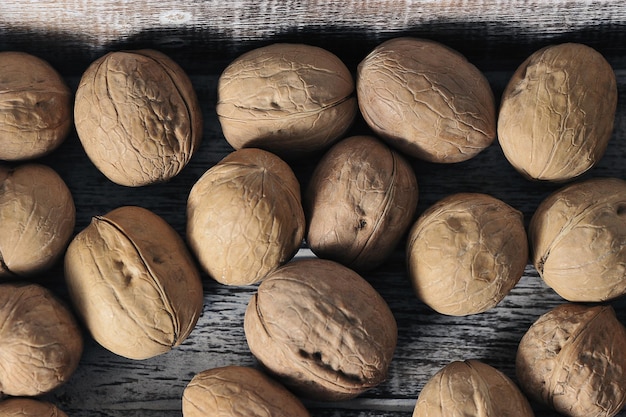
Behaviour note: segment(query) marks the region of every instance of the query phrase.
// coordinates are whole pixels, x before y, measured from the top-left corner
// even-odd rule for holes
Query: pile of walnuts
[[[602,158],[612,133],[617,103],[616,76],[607,61],[591,47],[572,43],[548,46],[532,54],[511,77],[498,106],[485,75],[457,51],[431,40],[403,37],[381,43],[362,60],[353,74],[337,56],[317,46],[278,43],[249,51],[228,65],[219,78],[216,111],[224,137],[234,150],[202,175],[188,193],[186,241],[160,216],[139,206],[124,206],[94,217],[88,226],[73,236],[76,212],[70,192],[58,173],[32,160],[55,151],[74,124],[85,153],[101,173],[119,186],[138,187],[168,181],[184,169],[201,143],[203,124],[198,98],[186,73],[166,55],[152,50],[110,52],[93,62],[82,76],[74,98],[57,71],[38,58],[18,52],[0,52],[0,188],[0,396],[33,397],[54,390],[70,378],[83,354],[82,322],[96,342],[117,355],[138,360],[157,356],[181,344],[193,330],[203,308],[202,274],[225,286],[259,285],[245,312],[244,327],[248,345],[263,369],[234,366],[200,371],[188,384],[182,399],[183,416],[233,415],[309,416],[299,397],[325,401],[348,400],[385,381],[398,338],[396,321],[386,301],[360,274],[382,266],[405,237],[406,271],[418,299],[438,313],[461,316],[479,314],[497,306],[519,281],[529,260],[549,286],[567,302],[540,316],[520,341],[516,362],[517,384],[498,370],[475,360],[449,363],[427,382],[417,400],[413,416],[464,415],[533,416],[529,399],[569,416],[614,416],[626,402],[626,331],[607,302],[626,294],[626,181],[618,178],[578,179]],[[417,214],[418,181],[410,163],[413,158],[439,164],[466,162],[497,140],[508,162],[529,181],[563,184],[537,207],[527,231],[521,212],[491,195],[470,192],[450,195]],[[71,307],[28,278],[47,270],[62,260]],[[54,406],[27,399],[0,401],[0,410],[9,416]],[[305,190],[301,187],[291,165],[310,157],[320,157]],[[359,113],[372,131],[367,135],[345,137]],[[317,257],[292,260],[304,242]]]

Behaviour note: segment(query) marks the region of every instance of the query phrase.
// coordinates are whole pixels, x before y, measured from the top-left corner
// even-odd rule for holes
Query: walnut
[[[626,294],[626,181],[616,178],[594,178],[565,186],[554,192],[541,202],[531,219],[529,226],[529,238],[532,251],[531,260],[543,280],[561,296],[569,301],[592,302],[611,300]]]
[[[239,417],[259,416],[268,417],[309,417],[309,413],[298,398],[280,384],[257,369],[241,366],[226,366],[203,371],[196,374],[186,387],[183,393],[182,407],[184,417],[226,416]]]
[[[123,186],[140,186],[170,180],[185,167],[200,144],[202,133],[202,115],[192,83],[182,69],[166,55],[153,50],[112,51],[93,62],[83,74],[77,89],[74,109],[76,129],[85,151],[92,162],[110,180]]]
[[[66,417],[68,416],[55,405],[49,402],[30,398],[11,398],[0,402],[0,415],[4,417]]]
[[[62,178],[52,168],[41,164],[28,163],[11,168],[0,165],[0,249],[0,281],[12,278],[29,277],[51,268],[61,257],[74,232],[76,212],[72,194]]]
[[[52,391],[67,382],[78,366],[83,350],[83,339],[81,331],[72,313],[66,305],[49,290],[37,284],[15,283],[0,284],[0,371],[0,394],[15,396],[35,396]]]
[[[600,53],[585,45],[573,43],[565,43],[546,47],[535,52],[522,63],[511,78],[503,94],[498,119],[498,139],[505,156],[515,169],[528,179],[559,182],[568,181],[581,175],[596,165],[603,155],[612,133],[617,103],[617,87],[615,75],[611,66]]]
[[[622,408],[626,401],[626,330],[616,317],[612,306],[590,306],[568,303],[556,307],[543,315],[532,325],[521,339],[516,356],[516,373],[521,386],[531,399],[549,407],[566,416],[575,417],[610,417],[616,415]]]
[[[166,352],[183,342],[193,329],[203,309],[203,289],[199,272],[182,239],[171,226],[160,217],[147,209],[131,206],[123,206],[104,215],[94,217],[89,225],[76,236],[69,245],[65,258],[65,275],[70,297],[79,315],[96,341],[112,352],[131,359],[146,359]]]
[[[203,174],[190,190],[187,206],[187,241],[204,269],[214,280],[227,285],[246,285],[260,281],[270,272],[291,259],[301,246],[305,228],[305,219],[301,201],[299,182],[288,164],[272,153],[257,148],[245,148],[233,152]]]
[[[379,45],[358,65],[356,81],[359,108],[366,122],[374,132],[406,154],[431,162],[442,163],[453,163],[467,160],[475,156],[494,141],[496,134],[496,114],[495,99],[489,83],[485,76],[459,53],[442,44],[429,40],[406,37],[390,39]]]
[[[444,198],[429,208],[418,218],[410,232],[407,245],[407,259],[409,276],[419,299],[436,311],[444,314],[461,316],[483,312],[497,305],[520,280],[528,260],[528,243],[521,212],[491,196],[478,193],[457,193]]]
[[[305,396],[324,401],[350,399],[379,384],[385,380],[397,341],[397,328],[394,316],[385,301],[375,289],[357,273],[334,261],[318,259],[300,259],[283,266],[267,276],[249,302],[244,319],[244,330],[249,347],[254,356],[274,375],[288,387]]]
[[[307,242],[311,250],[320,257],[335,260],[357,270],[369,270],[382,264],[389,256],[414,220],[418,197],[418,184],[412,168],[402,155],[390,148],[383,142],[372,136],[354,136],[338,142],[326,153],[315,168],[305,196],[305,204],[308,221]]]
[[[6,51],[0,53],[0,160],[14,161],[34,159],[50,153],[61,145],[68,135],[72,126],[72,103],[73,97],[69,87],[57,71],[47,62],[33,55],[21,52]]]
[[[358,111],[352,74],[341,60],[329,51],[318,47],[302,44],[276,43],[247,52],[228,65],[219,78],[217,112],[224,136],[235,149],[246,147],[262,148],[285,158],[296,158],[314,153],[326,148],[342,136],[351,125]]]

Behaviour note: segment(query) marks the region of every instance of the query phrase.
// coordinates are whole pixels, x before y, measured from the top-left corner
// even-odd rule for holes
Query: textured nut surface
[[[311,250],[320,257],[335,260],[357,270],[368,270],[380,265],[392,252],[414,219],[418,197],[418,183],[412,168],[401,155],[373,136],[354,136],[338,142],[326,153],[315,168],[305,195],[305,204],[308,223],[307,242]]]
[[[534,414],[527,399],[513,381],[500,371],[493,367],[477,360],[468,360],[451,362],[434,375],[425,385],[420,393],[413,413],[413,417],[480,417],[489,416],[512,417],[533,417]]]
[[[408,272],[418,298],[436,311],[449,315],[467,315],[483,312],[497,305],[520,280],[528,259],[528,243],[521,213],[505,203],[491,196],[478,193],[457,193],[444,198],[426,210],[416,221],[409,234],[407,249]]]
[[[300,185],[289,165],[272,153],[257,148],[246,148],[231,153],[210,169],[194,185],[189,194],[187,206],[187,240],[205,271],[218,282],[229,285],[245,285],[257,282],[270,272],[291,259],[300,247],[304,236],[305,221],[300,194]]]
[[[11,398],[0,402],[0,416],[5,417],[67,417],[67,415],[56,406],[49,402],[28,398]]]
[[[62,178],[51,168],[44,165],[30,163],[11,168],[0,165],[0,239],[0,281],[4,279],[29,276],[50,268],[62,255],[71,238],[75,224],[76,211],[72,195]]]
[[[494,141],[496,134],[496,115],[495,100],[489,82],[479,70],[456,51],[436,42],[417,38],[401,37],[384,42],[374,49],[358,66],[356,84],[359,107],[366,122],[376,133],[406,154],[436,163],[454,163],[472,158]]]
[[[0,160],[9,160],[13,161],[37,158],[52,152],[66,139],[72,126],[72,93],[64,80],[50,64],[35,56],[21,52],[6,51],[0,53]]]
[[[166,181],[177,175],[187,164],[200,143],[202,135],[202,115],[196,95],[190,80],[181,68],[165,54],[151,50],[111,52],[93,62],[84,73],[77,88],[74,109],[76,129],[85,151],[92,162],[104,175],[117,184],[128,186],[139,186]]]
[[[611,417],[618,413],[626,402],[626,330],[616,317],[612,306],[590,306],[568,303],[559,306],[544,314],[532,325],[521,339],[516,356],[516,373],[521,387],[530,398],[549,407],[566,416],[579,417]]]
[[[261,372],[253,368],[241,366],[225,366],[204,371],[196,374],[184,390],[182,404],[184,417],[228,416],[237,417],[309,417],[309,413],[298,398],[280,384]]]
[[[250,350],[259,361],[285,384],[303,395],[320,400],[338,400],[352,398],[384,381],[397,343],[397,326],[394,316],[385,301],[375,289],[357,273],[333,261],[318,259],[305,259],[291,262],[272,273],[260,284],[257,292],[250,300],[244,317],[244,328]]]
[[[49,392],[67,382],[78,366],[83,350],[83,339],[81,331],[71,311],[47,289],[37,284],[11,283],[0,284],[0,394],[15,396],[34,396]]]
[[[626,294],[626,181],[616,178],[595,178],[566,186],[554,192],[539,205],[529,224],[529,235],[532,252],[532,262],[545,282],[564,298],[570,301],[606,301]]]
[[[144,359],[161,354],[182,343],[194,328],[203,306],[203,289],[199,273],[190,254],[181,238],[172,227],[156,214],[140,207],[125,206],[116,209],[103,216],[94,217],[91,223],[72,240],[65,255],[65,269],[66,281],[71,299],[79,315],[96,341],[112,352],[131,359]]]
[[[303,44],[278,43],[256,49],[244,54],[231,63],[221,74],[218,84],[218,102],[216,108],[225,139],[235,148],[256,147],[270,151],[284,158],[300,157],[326,148],[340,137],[350,127],[358,111],[352,74],[339,58],[325,49]]]
[[[511,78],[503,94],[498,119],[498,139],[505,156],[515,169],[530,179],[560,182],[575,178],[593,167],[603,156],[612,133],[617,103],[617,86],[613,69],[600,53],[585,45],[573,43],[566,43],[546,47],[534,53],[523,62]]]

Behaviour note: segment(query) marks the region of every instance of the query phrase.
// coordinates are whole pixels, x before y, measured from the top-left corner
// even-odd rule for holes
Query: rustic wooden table
[[[92,0],[28,1],[4,0],[0,5],[0,50],[20,50],[36,54],[54,64],[74,90],[83,71],[92,60],[110,50],[148,47],[161,50],[179,62],[190,75],[201,100],[204,119],[204,137],[200,149],[180,175],[168,183],[136,189],[117,186],[100,174],[88,160],[74,132],[55,153],[38,161],[54,167],[72,190],[77,208],[76,233],[86,227],[92,217],[123,205],[141,205],[164,217],[184,238],[186,198],[193,183],[208,169],[232,150],[222,136],[215,112],[216,86],[219,74],[230,61],[247,50],[273,42],[303,42],[325,47],[343,59],[351,70],[374,46],[388,38],[404,35],[432,38],[461,51],[486,74],[498,98],[514,69],[532,52],[546,44],[569,41],[583,42],[603,52],[616,71],[620,97],[613,136],[602,162],[585,177],[610,176],[626,179],[626,99],[626,24],[626,3],[619,1],[436,1],[384,0],[362,1],[286,1],[274,0],[186,1],[180,0],[104,1]],[[364,275],[389,303],[399,326],[399,340],[387,382],[354,400],[340,403],[321,403],[304,400],[313,417],[409,417],[422,386],[437,371],[452,360],[480,359],[515,379],[514,360],[518,342],[528,327],[543,313],[564,301],[545,285],[530,264],[520,282],[496,308],[484,313],[466,317],[450,317],[437,314],[416,300],[405,272],[402,244],[389,261],[380,269]],[[113,416],[181,416],[181,392],[195,373],[214,367],[232,364],[257,366],[247,347],[242,324],[245,307],[256,286],[226,287],[204,277],[205,308],[196,328],[183,345],[164,355],[144,361],[128,360],[107,352],[86,335],[86,346],[80,367],[68,383],[45,397],[74,417]],[[484,192],[501,199],[523,212],[527,223],[541,200],[559,186],[527,182],[510,167],[496,142],[472,160],[454,165],[438,165],[412,160],[420,187],[418,214],[443,196],[462,191]],[[38,279],[67,298],[59,266]],[[316,160],[309,160],[293,166],[304,187]],[[626,301],[613,301],[619,319],[626,324]],[[350,134],[369,132],[361,120],[357,120]],[[555,416],[553,412],[535,404],[536,416]],[[297,256],[312,256],[305,247]]]

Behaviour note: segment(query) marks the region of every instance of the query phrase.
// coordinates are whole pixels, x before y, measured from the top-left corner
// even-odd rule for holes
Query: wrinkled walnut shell
[[[111,52],[93,62],[84,73],[77,89],[74,110],[76,130],[86,153],[95,166],[110,180],[123,186],[140,186],[166,181],[177,175],[187,164],[200,143],[202,135],[202,114],[193,86],[181,67],[164,54],[151,50]]]
[[[257,292],[250,300],[244,317],[244,329],[249,347],[254,356],[283,383],[302,395],[319,400],[340,400],[352,398],[384,381],[394,352],[397,340],[397,328],[395,319],[386,302],[368,282],[355,272],[333,261],[318,259],[306,259],[291,262],[272,273],[260,284]]]
[[[0,160],[17,161],[37,158],[48,154],[57,148],[67,137],[72,126],[72,92],[58,72],[47,62],[35,56],[26,53],[8,51],[0,53]]]
[[[616,178],[595,178],[566,186],[551,194],[539,205],[530,222],[529,235],[532,252],[532,261],[543,280],[561,296],[569,301],[590,302],[607,301],[626,294],[626,181]]]
[[[0,416],[5,417],[67,417],[67,415],[56,406],[49,402],[37,400],[29,398],[11,398],[0,402]]]
[[[529,179],[559,182],[567,181],[579,176],[596,165],[604,154],[613,129],[618,93],[615,75],[611,66],[600,53],[585,45],[573,43],[566,43],[546,47],[534,53],[523,62],[513,75],[503,94],[498,119],[498,139],[504,155],[516,170]]]
[[[610,417],[616,415],[626,402],[626,330],[616,317],[613,308],[609,306],[588,306],[568,303],[559,306],[544,314],[533,324],[522,338],[519,345],[516,358],[516,373],[521,387],[531,399],[547,406],[566,416],[577,417]]]
[[[356,84],[359,107],[365,120],[372,130],[404,153],[427,161],[439,163],[452,163],[467,160],[475,156],[494,141],[496,134],[496,114],[495,99],[489,83],[485,76],[459,53],[439,43],[424,39],[401,37],[384,42],[374,49],[358,66]]]
[[[356,270],[369,270],[383,263],[394,249],[414,219],[418,197],[418,183],[412,168],[402,155],[390,148],[383,142],[371,136],[354,136],[338,142],[324,155],[313,172],[305,197],[306,212],[308,221],[307,242],[310,249],[319,257],[334,260]]]
[[[419,299],[436,311],[443,314],[460,316],[481,313],[497,305],[520,280],[528,260],[528,246],[522,213],[494,197],[477,193],[458,193],[444,198],[426,210],[418,219],[409,233],[407,251],[409,276]]]
[[[131,359],[146,359],[166,352],[183,342],[193,329],[203,309],[203,289],[199,273],[192,258],[183,241],[173,228],[160,217],[148,210],[139,207],[125,206],[114,210],[103,216],[94,217],[89,226],[79,233],[70,243],[65,258],[65,269],[66,281],[71,299],[79,315],[96,341],[112,352]]]
[[[187,204],[187,241],[204,269],[214,280],[227,285],[246,285],[260,281],[267,274],[288,261],[296,254],[303,240],[305,228],[305,219],[300,196],[300,185],[289,165],[272,153],[260,149],[248,148],[232,152],[205,173],[192,187]]]
[[[78,366],[83,350],[83,339],[81,330],[69,308],[63,303],[49,290],[37,284],[11,283],[0,284],[0,371],[0,394],[15,396],[36,396],[52,391],[68,381]]]
[[[227,366],[204,371],[196,374],[183,391],[182,409],[184,417],[228,416],[236,417],[262,416],[269,417],[309,417],[309,413],[298,398],[280,384],[254,368],[239,366]]]
[[[216,109],[225,139],[236,149],[251,147],[262,148],[285,158],[295,158],[310,154],[326,148],[342,136],[351,125],[358,111],[352,74],[339,58],[327,50],[310,45],[278,43],[256,49],[244,54],[231,63],[221,74],[218,84],[218,101]]]
[[[433,417],[455,416],[472,417],[496,416],[501,417],[533,417],[534,414],[528,400],[512,380],[496,368],[476,360],[452,361],[435,374],[425,385],[420,393],[413,413],[414,417],[428,416]]]

